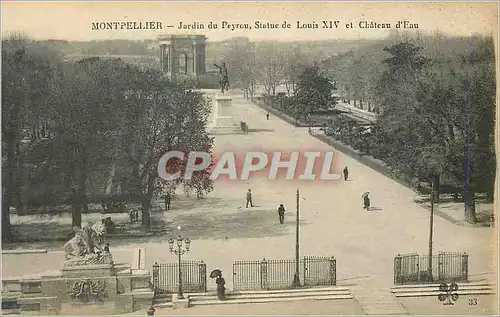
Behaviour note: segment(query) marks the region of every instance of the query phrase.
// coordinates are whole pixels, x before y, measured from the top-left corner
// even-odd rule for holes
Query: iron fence
[[[165,294],[177,292],[179,284],[179,263],[163,263],[159,264],[156,262],[153,266],[152,274],[153,284],[153,289],[156,297]],[[206,265],[203,261],[199,262],[195,261],[181,261],[182,277],[182,289],[186,292],[206,292],[207,288],[207,282]]]
[[[425,283],[448,282],[466,282],[468,279],[468,254],[456,252],[440,252],[432,257],[432,271],[430,276],[429,263],[429,255],[409,254],[397,255],[394,260],[394,284],[399,285],[408,284]]]
[[[238,261],[233,264],[233,290],[237,291],[258,290],[269,290],[290,289],[293,283],[296,266],[295,260],[268,260],[264,259],[260,261]],[[336,259],[333,257],[327,257],[307,256],[299,261],[299,275],[301,282],[301,286],[307,287],[318,286],[329,286],[336,285]]]
[[[325,286],[336,285],[336,259],[333,257],[329,258],[323,257],[310,256],[304,258],[304,265],[303,282],[305,286]]]

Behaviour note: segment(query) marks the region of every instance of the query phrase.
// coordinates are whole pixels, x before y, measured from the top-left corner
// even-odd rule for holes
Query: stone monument
[[[216,95],[213,99],[213,117],[212,122],[209,129],[209,134],[242,134],[243,132],[240,125],[236,123],[233,117],[232,112],[232,98],[229,96]]]
[[[219,69],[219,84],[222,95],[216,95],[213,100],[213,116],[211,125],[209,131],[210,134],[240,134],[244,133],[240,124],[235,122],[232,113],[232,97],[223,94],[228,91],[230,85],[227,73],[227,69],[225,63],[220,64],[222,65],[213,64]]]
[[[158,38],[158,42],[160,51],[160,61],[161,69],[171,80],[191,78],[198,79],[198,76],[205,74],[205,47],[206,37],[203,35],[163,35]]]
[[[21,280],[21,293],[17,299],[17,303],[20,308],[22,314],[34,314],[52,315],[56,314],[71,315],[105,315],[130,313],[139,309],[145,309],[152,304],[154,293],[151,288],[150,275],[148,271],[143,269],[133,270],[129,264],[115,264],[109,249],[109,244],[104,244],[105,226],[101,223],[94,224],[89,223],[81,229],[75,226],[75,236],[64,245],[65,261],[61,273],[50,276],[43,276],[39,279],[33,280]]]

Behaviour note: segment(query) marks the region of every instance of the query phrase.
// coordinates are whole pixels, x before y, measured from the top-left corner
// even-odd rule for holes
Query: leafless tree
[[[276,88],[285,81],[285,71],[287,62],[285,57],[286,55],[284,51],[279,48],[274,44],[264,44],[261,46],[257,47],[257,59],[259,74],[259,80],[268,95],[276,95]]]

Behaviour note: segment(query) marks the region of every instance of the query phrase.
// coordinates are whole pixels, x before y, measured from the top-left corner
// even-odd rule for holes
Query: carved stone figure
[[[106,287],[105,281],[90,281],[88,278],[79,282],[77,282],[69,289],[68,294],[72,299],[78,299],[84,302],[88,302],[92,300],[98,301],[102,301],[109,296]]]
[[[75,236],[64,245],[65,257],[65,266],[71,266],[95,264],[112,264],[112,255],[108,252],[104,252],[104,236],[106,232],[106,227],[101,223],[92,224],[90,221],[81,229],[77,227],[74,227]]]
[[[65,243],[64,248],[66,259],[76,256],[83,256],[85,252],[84,244],[82,236],[79,233],[80,228],[76,227],[73,228],[73,229],[75,233],[75,236]]]

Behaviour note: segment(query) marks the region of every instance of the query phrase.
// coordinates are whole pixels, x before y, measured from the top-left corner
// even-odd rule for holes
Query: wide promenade
[[[296,189],[300,188],[300,251],[301,255],[336,256],[338,285],[357,286],[391,287],[393,282],[393,258],[398,253],[426,253],[428,249],[429,221],[429,211],[412,202],[416,193],[341,153],[336,152],[335,160],[340,170],[345,166],[349,167],[351,178],[347,181],[305,181],[269,180],[261,177],[243,181],[217,181],[213,192],[205,199],[188,208],[182,208],[184,202],[173,201],[171,210],[164,214],[166,221],[164,235],[139,239],[120,243],[119,248],[132,248],[141,247],[146,249],[146,267],[150,269],[154,262],[175,262],[177,257],[169,252],[167,240],[178,233],[171,229],[181,225],[183,235],[191,239],[192,251],[183,257],[187,260],[204,260],[209,271],[218,267],[225,272],[228,290],[232,288],[232,263],[238,260],[293,259],[295,252],[295,213]],[[310,150],[333,151],[330,147],[309,135],[306,128],[296,128],[273,116],[266,120],[266,112],[244,99],[242,94],[230,90],[233,101],[235,119],[246,121],[249,127],[248,135],[225,135],[215,136],[215,152],[232,151],[243,153],[254,150],[275,151]],[[487,228],[459,227],[439,217],[435,217],[434,238],[434,251],[466,251],[470,256],[469,272],[472,280],[491,276],[495,270],[495,229]],[[373,211],[367,212],[362,209],[361,194],[367,191],[371,193]],[[281,202],[287,209],[284,225],[279,224],[276,209]],[[251,187],[255,208],[245,208],[245,194]],[[43,270],[41,266],[36,268],[31,264],[25,262],[25,268]],[[209,288],[215,288],[215,281],[209,280]]]
[[[350,171],[350,181],[304,181],[270,180],[260,177],[244,181],[218,181],[211,196],[223,199],[214,209],[208,208],[198,216],[207,218],[214,231],[213,240],[193,241],[193,252],[185,257],[191,259],[203,259],[209,268],[220,268],[230,273],[232,262],[237,260],[280,259],[293,259],[295,249],[295,192],[298,187],[301,193],[300,206],[301,232],[300,237],[301,255],[334,255],[337,259],[339,283],[362,284],[392,285],[394,256],[399,253],[426,253],[428,249],[429,221],[429,212],[413,202],[415,192],[340,153],[336,152],[336,162],[340,169],[347,165]],[[305,128],[296,128],[275,117],[266,120],[265,111],[245,100],[241,94],[232,92],[235,119],[246,121],[249,127],[249,135],[217,135],[215,141],[215,152],[234,151],[242,153],[253,150],[276,151],[310,150],[331,151],[331,147],[310,136]],[[470,254],[470,276],[494,272],[494,229],[458,227],[440,217],[435,217],[434,238],[434,251],[464,251]],[[150,246],[149,259],[174,259],[165,251],[165,245]],[[361,194],[370,190],[374,211],[363,211]],[[287,207],[285,225],[279,225],[276,210],[281,202]],[[255,208],[245,208],[245,193],[251,187]],[[196,228],[190,228],[189,222],[184,222],[182,226],[186,235],[195,234]],[[231,274],[226,274],[229,288],[231,286]],[[247,232],[247,239],[242,232]],[[230,227],[223,223],[231,223]],[[232,236],[233,231],[238,237]],[[204,231],[212,230],[207,227]]]

